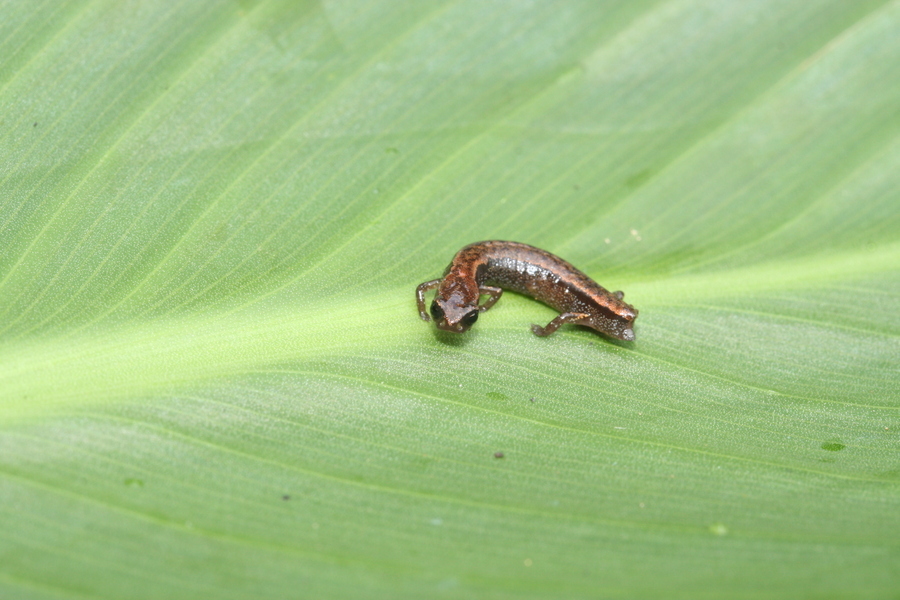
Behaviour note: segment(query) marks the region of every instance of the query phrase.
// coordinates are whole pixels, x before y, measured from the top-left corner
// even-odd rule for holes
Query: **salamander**
[[[610,292],[566,261],[544,250],[522,243],[506,241],[483,241],[468,245],[459,250],[445,270],[442,278],[425,282],[416,287],[416,298],[420,317],[426,321],[434,320],[438,329],[458,333],[468,331],[481,313],[492,307],[500,298],[504,288],[535,298],[561,313],[544,327],[535,324],[531,327],[534,334],[540,336],[550,335],[566,322],[589,327],[618,340],[635,341],[633,323],[639,311],[625,302],[621,291]],[[437,292],[430,306],[430,311],[426,311],[425,293],[436,288]],[[483,304],[478,304],[482,295],[488,296]]]

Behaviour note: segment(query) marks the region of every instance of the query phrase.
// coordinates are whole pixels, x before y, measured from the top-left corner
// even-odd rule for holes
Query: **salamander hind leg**
[[[547,336],[555,332],[562,324],[572,322],[576,323],[582,320],[588,319],[591,317],[584,313],[578,313],[568,312],[559,315],[544,327],[534,324],[531,327],[534,334],[541,337]]]
[[[490,296],[479,308],[480,311],[485,311],[492,307],[499,299],[503,292],[502,288],[490,286],[479,286],[479,293]]]

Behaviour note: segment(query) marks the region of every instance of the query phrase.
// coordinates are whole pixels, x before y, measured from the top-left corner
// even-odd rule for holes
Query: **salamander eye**
[[[430,307],[430,312],[432,317],[435,321],[439,321],[444,318],[445,314],[442,308],[438,305],[436,301],[433,301]]]
[[[463,326],[468,327],[472,326],[476,322],[478,318],[479,312],[478,310],[473,310],[466,314],[460,321]]]

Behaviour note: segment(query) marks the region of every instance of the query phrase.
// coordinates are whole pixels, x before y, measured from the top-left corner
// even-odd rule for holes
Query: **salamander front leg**
[[[590,318],[588,314],[567,312],[559,315],[555,318],[543,328],[536,324],[532,324],[531,328],[534,334],[541,337],[547,336],[555,332],[562,324],[572,322],[576,323],[581,320],[586,320]]]
[[[425,282],[416,287],[416,298],[420,316],[425,322],[432,320],[426,309],[424,296],[426,292],[438,287],[442,280],[440,279]]]
[[[479,293],[490,296],[486,302],[479,306],[479,310],[483,312],[492,307],[500,298],[503,292],[502,288],[490,286],[479,286]]]

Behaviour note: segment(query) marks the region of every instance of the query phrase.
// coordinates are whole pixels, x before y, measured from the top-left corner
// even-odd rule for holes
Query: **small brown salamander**
[[[633,323],[639,311],[623,301],[623,291],[609,292],[566,261],[541,249],[522,243],[503,241],[484,241],[465,246],[454,257],[441,278],[422,283],[415,290],[420,317],[427,322],[433,318],[439,329],[459,333],[467,331],[476,321],[480,312],[486,311],[496,303],[505,289],[528,295],[552,307],[561,313],[546,326],[532,325],[532,331],[539,336],[550,335],[566,322],[587,326],[616,339],[635,341]],[[437,292],[428,312],[425,303],[425,293],[436,288]],[[479,306],[480,295],[487,295],[488,299]]]

